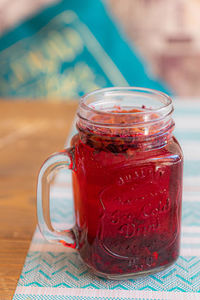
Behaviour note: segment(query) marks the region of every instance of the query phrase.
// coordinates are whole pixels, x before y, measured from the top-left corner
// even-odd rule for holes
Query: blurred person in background
[[[61,1],[43,0],[38,1],[28,0],[0,0],[0,7],[1,20],[0,27],[1,31],[0,44],[0,98],[29,98],[74,99],[86,93],[99,88],[113,86],[128,86],[126,85],[145,87],[156,89],[169,93],[170,91],[166,84],[159,79],[154,77],[147,66],[146,60],[142,59],[135,47],[126,36],[122,28],[118,26],[117,19],[113,18],[111,11],[116,2],[112,5],[111,1],[91,0],[65,0]],[[126,6],[129,4],[124,2]]]

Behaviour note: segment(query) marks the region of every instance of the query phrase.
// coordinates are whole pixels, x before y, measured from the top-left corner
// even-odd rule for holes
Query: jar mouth
[[[80,119],[94,126],[112,127],[129,127],[146,125],[146,126],[162,121],[162,120],[170,117],[173,111],[172,99],[166,94],[162,92],[147,88],[133,87],[112,87],[110,88],[99,89],[85,95],[81,99],[78,112],[77,114]],[[120,118],[124,118],[126,122],[119,122]],[[112,122],[108,122],[108,120],[112,120]]]

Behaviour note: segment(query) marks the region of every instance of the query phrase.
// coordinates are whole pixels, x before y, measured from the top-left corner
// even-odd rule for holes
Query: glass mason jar
[[[160,92],[148,89],[126,87],[128,88],[109,88],[95,91],[83,97],[79,106],[76,125],[78,132],[72,139],[70,148],[52,156],[46,161],[40,171],[38,185],[38,219],[41,231],[50,240],[57,241],[77,249],[82,259],[95,274],[102,277],[114,279],[120,279],[158,272],[168,267],[178,258],[180,246],[180,234],[182,187],[183,155],[179,144],[173,135],[174,123],[172,118],[173,106],[170,97]],[[47,183],[49,184],[50,173],[61,167],[67,167],[72,170],[75,216],[75,225],[72,229],[56,232],[52,227],[49,216]]]

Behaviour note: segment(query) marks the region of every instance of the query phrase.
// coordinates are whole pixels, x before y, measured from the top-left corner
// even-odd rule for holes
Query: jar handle
[[[44,163],[41,168],[38,176],[37,195],[37,214],[39,227],[42,234],[48,241],[53,242],[61,243],[66,246],[73,248],[77,248],[77,240],[75,232],[73,228],[65,230],[57,230],[53,228],[50,216],[50,207],[49,202],[50,186],[55,176],[57,171],[63,168],[70,170],[74,170],[74,148],[69,148],[54,154],[49,157]]]

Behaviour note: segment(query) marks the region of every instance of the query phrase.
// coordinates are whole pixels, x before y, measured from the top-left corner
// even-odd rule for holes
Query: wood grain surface
[[[61,150],[68,135],[77,107],[77,102],[64,102],[22,101],[0,101],[0,300],[12,299],[24,262],[28,249],[36,224],[36,184],[37,174],[41,164],[48,155],[54,152]]]

